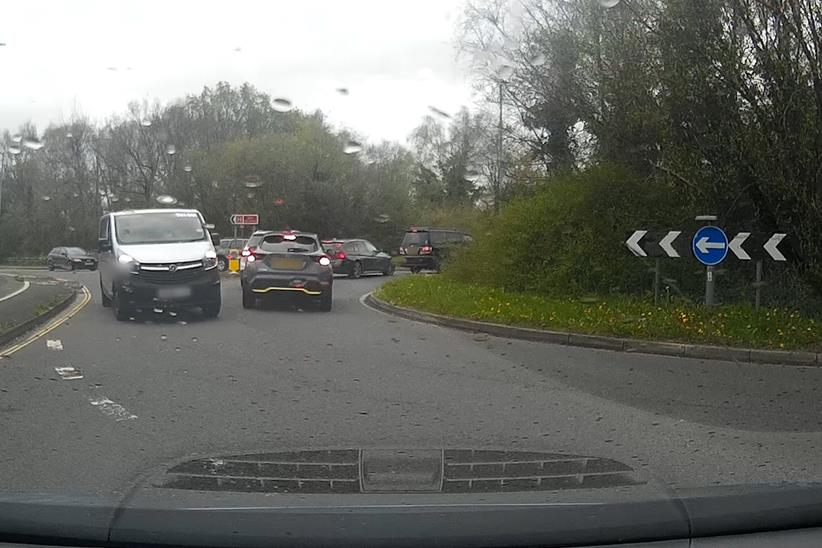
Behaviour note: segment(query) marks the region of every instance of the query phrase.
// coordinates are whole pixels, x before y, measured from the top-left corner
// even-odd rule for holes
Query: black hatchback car
[[[391,260],[391,256],[379,250],[367,240],[361,239],[332,239],[323,241],[323,245],[332,262],[334,274],[345,274],[352,278],[358,278],[367,273],[380,273],[387,276],[393,275],[395,267]]]
[[[469,234],[458,230],[438,228],[420,227],[411,227],[405,234],[399,250],[400,255],[405,257],[404,263],[414,274],[424,269],[439,271],[441,267],[455,247],[464,245],[474,241]]]
[[[267,295],[284,294],[296,295],[315,300],[320,310],[330,311],[332,307],[333,272],[330,259],[323,250],[316,234],[293,231],[269,232],[263,236],[257,247],[246,256],[246,265],[241,274],[242,302],[244,308],[255,308],[258,299]]]
[[[97,269],[98,262],[97,258],[81,248],[77,247],[56,247],[50,251],[47,257],[47,266],[49,270],[54,270],[58,268],[70,270],[87,269],[93,271]]]

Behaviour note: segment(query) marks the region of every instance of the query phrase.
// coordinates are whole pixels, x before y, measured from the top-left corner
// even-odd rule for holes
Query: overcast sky
[[[455,26],[465,0],[240,1],[169,1],[147,0],[125,1],[3,1],[0,22],[0,86],[0,129],[14,130],[30,119],[41,131],[51,122],[69,121],[75,112],[100,122],[112,114],[125,112],[128,101],[159,98],[163,102],[198,91],[223,79],[235,86],[247,81],[273,97],[286,97],[303,110],[323,109],[337,126],[352,129],[373,143],[383,139],[404,140],[432,105],[449,113],[474,103],[465,65],[457,60],[454,44]],[[347,98],[334,91],[340,86],[351,90]]]

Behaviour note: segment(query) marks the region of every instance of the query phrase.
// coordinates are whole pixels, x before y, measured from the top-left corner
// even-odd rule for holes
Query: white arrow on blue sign
[[[694,236],[692,242],[693,253],[697,260],[708,266],[713,266],[722,262],[728,254],[728,240],[727,236],[723,230],[717,227],[711,226],[707,226],[699,229]]]

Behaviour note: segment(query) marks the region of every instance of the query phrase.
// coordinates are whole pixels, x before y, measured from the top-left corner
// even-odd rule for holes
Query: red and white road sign
[[[259,214],[233,214],[231,217],[231,224],[236,225],[254,225],[254,226],[259,224]]]

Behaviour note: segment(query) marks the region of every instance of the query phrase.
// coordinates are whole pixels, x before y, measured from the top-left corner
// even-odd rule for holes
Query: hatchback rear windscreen
[[[266,236],[260,244],[259,249],[264,252],[273,253],[307,253],[317,251],[318,247],[316,239],[312,237],[308,236],[286,235],[275,234]]]
[[[428,244],[429,240],[429,232],[406,232],[402,242],[402,247],[415,246],[420,246]]]

